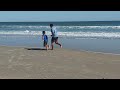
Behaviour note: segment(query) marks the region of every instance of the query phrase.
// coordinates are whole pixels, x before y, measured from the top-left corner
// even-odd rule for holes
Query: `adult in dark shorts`
[[[59,43],[58,42],[58,35],[57,30],[54,26],[53,28],[53,24],[50,24],[51,32],[52,36],[51,34],[52,38],[51,39],[51,46],[53,51],[53,45],[55,41],[55,44],[59,45],[61,49],[62,47],[63,46]]]

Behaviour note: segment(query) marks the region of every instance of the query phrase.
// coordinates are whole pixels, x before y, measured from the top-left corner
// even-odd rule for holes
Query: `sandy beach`
[[[106,54],[102,53],[98,53],[82,51],[77,51],[66,49],[55,48],[54,50],[49,50],[47,51],[43,49],[38,48],[26,47],[14,47],[0,46],[0,79],[115,79],[120,78],[120,69],[119,71],[120,65],[120,55]]]

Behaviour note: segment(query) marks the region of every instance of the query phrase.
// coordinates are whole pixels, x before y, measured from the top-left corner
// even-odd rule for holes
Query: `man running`
[[[59,45],[61,49],[62,47],[63,46],[59,43],[58,42],[58,33],[56,28],[52,26],[54,25],[52,24],[50,24],[51,32],[52,35],[50,36],[52,36],[51,41],[51,46],[53,51],[53,45],[55,41],[55,44]]]

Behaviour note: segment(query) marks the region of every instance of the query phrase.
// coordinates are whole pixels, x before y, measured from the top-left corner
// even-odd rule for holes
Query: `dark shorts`
[[[52,37],[51,42],[51,43],[56,42],[58,41],[58,37]]]
[[[43,46],[45,47],[47,45],[48,41],[44,41]]]

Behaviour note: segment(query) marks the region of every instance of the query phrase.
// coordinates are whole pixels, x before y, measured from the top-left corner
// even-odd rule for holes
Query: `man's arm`
[[[52,29],[51,28],[51,33],[52,35],[51,36],[53,36],[53,34],[54,34]]]

